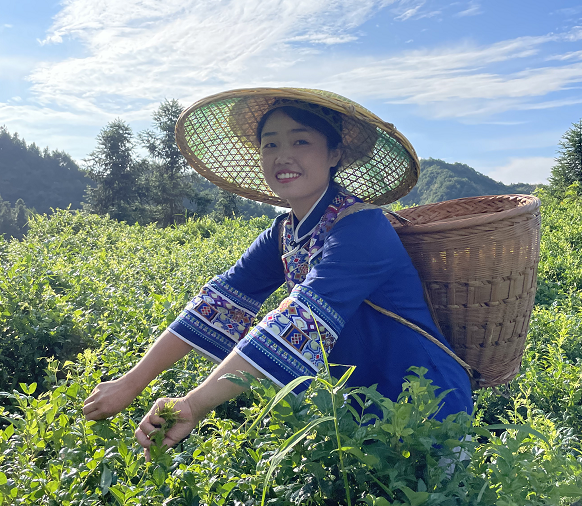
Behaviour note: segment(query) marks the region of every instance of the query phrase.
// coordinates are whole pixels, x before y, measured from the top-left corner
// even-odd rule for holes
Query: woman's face
[[[340,149],[328,149],[326,136],[314,129],[297,122],[281,111],[275,111],[266,121],[261,134],[261,156],[262,168],[266,182],[276,195],[288,201],[296,216],[301,220],[326,189],[330,178],[330,169],[338,163],[341,156]]]

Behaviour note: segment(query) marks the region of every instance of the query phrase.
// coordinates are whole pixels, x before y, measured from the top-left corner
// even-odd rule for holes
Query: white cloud
[[[478,2],[474,1],[469,1],[469,5],[466,9],[455,14],[456,17],[460,17],[473,16],[477,15],[482,14],[481,6]]]
[[[465,45],[456,47],[410,51],[385,59],[358,58],[353,61],[344,61],[345,71],[331,76],[321,85],[350,96],[369,97],[386,100],[390,103],[413,104],[423,108],[424,113],[434,118],[454,117],[463,118],[486,116],[510,110],[523,110],[536,108],[536,101],[541,97],[563,90],[568,90],[582,83],[582,63],[578,62],[565,65],[532,68],[504,74],[494,72],[495,64],[506,62],[517,66],[516,60],[537,55],[544,44],[554,41],[561,36],[549,35],[536,37],[523,37],[486,46]],[[547,104],[548,108],[572,104],[573,99],[561,99]]]
[[[501,74],[495,71],[495,64],[506,62],[518,67],[518,60],[537,56],[546,43],[578,38],[578,27],[562,34],[518,38],[483,46],[466,42],[456,46],[410,51],[384,58],[344,54],[335,59],[321,52],[324,45],[351,43],[359,37],[354,30],[381,8],[391,6],[398,20],[434,14],[426,0],[281,0],[275,3],[256,0],[227,0],[203,3],[193,0],[127,0],[66,0],[44,42],[57,42],[73,36],[86,46],[87,56],[39,65],[31,74],[32,90],[41,105],[53,104],[73,110],[119,114],[134,113],[138,119],[147,116],[156,102],[169,96],[188,102],[228,88],[262,85],[310,86],[333,90],[353,97],[383,99],[393,103],[415,104],[434,118],[452,117],[465,118],[488,116],[508,110],[529,108],[532,97],[541,97],[582,82],[582,62]],[[479,4],[472,0],[465,12],[479,10]]]
[[[196,98],[221,89],[271,80],[272,70],[291,66],[308,57],[313,58],[314,50],[296,45],[301,43],[336,44],[356,40],[356,36],[350,32],[374,14],[384,3],[374,0],[282,0],[278,2],[264,2],[260,0],[235,0],[216,2],[137,0],[122,2],[115,0],[67,0],[44,42],[58,42],[73,36],[85,45],[89,56],[42,64],[29,76],[41,104],[55,103],[61,106],[84,108],[99,102],[101,106],[113,110],[134,100],[156,101],[165,96]]]
[[[0,103],[0,114],[14,122],[18,131],[41,132],[44,128],[44,135],[64,135],[66,124],[100,126],[120,115],[127,121],[149,121],[152,112],[163,98],[176,98],[185,104],[224,89],[257,86],[297,86],[329,89],[358,100],[377,100],[414,105],[420,114],[434,119],[457,118],[465,122],[479,122],[500,119],[493,116],[508,111],[562,107],[579,103],[579,99],[551,94],[582,84],[582,62],[577,61],[580,51],[553,55],[551,64],[542,53],[550,43],[568,44],[581,38],[582,28],[576,27],[565,33],[516,38],[482,46],[466,40],[453,45],[419,49],[381,56],[369,56],[344,45],[363,36],[356,30],[380,9],[389,7],[395,19],[402,21],[434,16],[439,13],[428,0],[222,0],[203,2],[196,0],[62,0],[63,7],[44,39],[43,44],[59,44],[73,38],[84,46],[85,56],[41,63],[29,75],[35,106],[25,100],[18,110]],[[445,7],[450,14],[456,8],[466,15],[477,13],[480,3],[474,1]],[[325,50],[332,44],[338,46],[333,53]],[[6,60],[0,60],[0,72]]]
[[[547,57],[547,60],[550,61],[554,60],[561,61],[572,59],[576,59],[578,58],[582,59],[582,51],[576,51],[572,52],[568,52],[560,55],[554,55]]]
[[[520,182],[534,184],[542,183],[547,184],[547,179],[551,173],[551,168],[554,164],[554,159],[549,157],[525,157],[521,158],[511,158],[509,163],[505,165],[487,169],[479,168],[475,169],[484,173],[493,179],[508,184]]]

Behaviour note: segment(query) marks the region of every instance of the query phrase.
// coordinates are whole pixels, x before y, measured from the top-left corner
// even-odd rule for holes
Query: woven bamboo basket
[[[387,215],[411,257],[426,288],[438,324],[456,354],[473,368],[477,373],[479,387],[497,386],[509,382],[519,371],[535,297],[541,221],[538,198],[528,195],[499,195],[464,198],[406,209],[397,213],[410,222],[403,224],[392,216]]]

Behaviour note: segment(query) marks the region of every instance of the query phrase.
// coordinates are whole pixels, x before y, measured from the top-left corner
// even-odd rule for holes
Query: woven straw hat
[[[335,181],[353,194],[367,202],[378,205],[388,204],[407,194],[417,182],[419,171],[419,161],[411,143],[391,124],[385,122],[363,107],[339,95],[327,91],[293,88],[253,88],[223,92],[198,101],[183,112],[176,125],[176,137],[178,146],[190,165],[200,174],[213,183],[223,189],[253,200],[288,208],[288,203],[273,193],[265,181],[262,172],[260,158],[260,146],[256,136],[257,125],[264,114],[273,108],[300,103],[316,104],[313,109],[323,117],[322,111],[340,117],[343,152]]]

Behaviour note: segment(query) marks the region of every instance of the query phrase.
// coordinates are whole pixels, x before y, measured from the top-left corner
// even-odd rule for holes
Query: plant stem
[[[340,467],[342,474],[346,494],[347,506],[351,506],[351,501],[348,480],[343,461],[343,452],[340,437],[339,428],[335,398],[335,394],[333,388],[332,378],[325,348],[324,348],[319,328],[317,327],[319,338],[319,342],[322,352],[325,366],[331,388],[327,387],[331,396],[335,431],[340,463]],[[315,320],[313,313],[311,313],[312,318]]]

